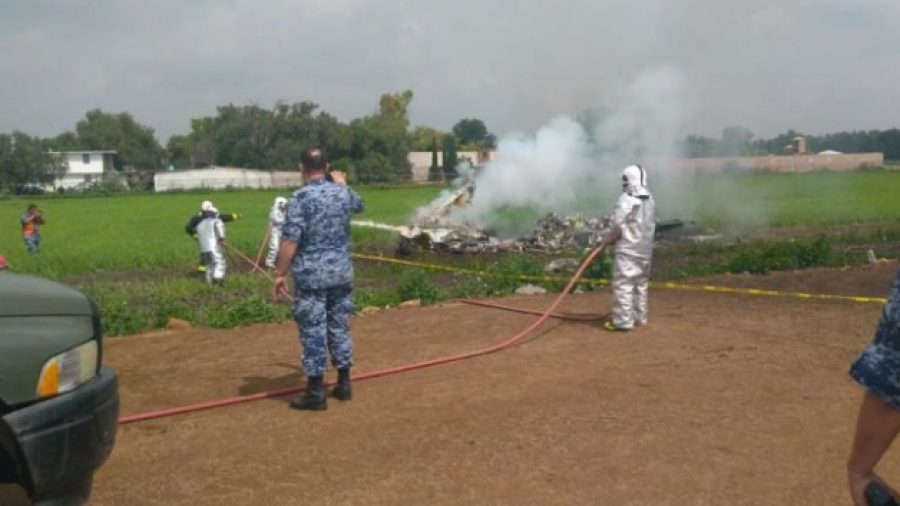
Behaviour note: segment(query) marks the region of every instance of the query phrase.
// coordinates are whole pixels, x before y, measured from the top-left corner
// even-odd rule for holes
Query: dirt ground
[[[97,475],[91,505],[288,505],[503,504],[716,505],[847,504],[844,469],[861,392],[845,371],[873,335],[880,305],[659,290],[651,294],[651,325],[630,333],[607,333],[596,323],[549,322],[536,336],[507,351],[462,362],[356,383],[353,402],[331,402],[326,413],[303,413],[290,410],[281,398],[122,426],[113,456]],[[292,325],[272,325],[226,331],[163,333],[108,340],[106,361],[120,373],[123,415],[299,384],[297,335]],[[507,338],[533,321],[533,317],[452,303],[438,307],[386,311],[353,320],[358,372],[479,348]],[[704,279],[704,283],[883,297],[898,266],[892,263],[852,270],[791,273],[745,279],[739,276]],[[574,313],[604,312],[610,305],[607,291],[569,296],[562,309]],[[510,297],[505,303],[543,309],[553,297]],[[881,469],[888,478],[899,476],[896,455]]]

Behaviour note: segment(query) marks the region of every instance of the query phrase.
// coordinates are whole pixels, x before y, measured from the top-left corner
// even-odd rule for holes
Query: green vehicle
[[[21,485],[35,505],[69,506],[83,504],[89,498],[94,473],[107,459],[113,448],[118,425],[119,405],[117,377],[111,369],[102,366],[102,330],[99,310],[85,294],[52,281],[0,272],[0,483]]]

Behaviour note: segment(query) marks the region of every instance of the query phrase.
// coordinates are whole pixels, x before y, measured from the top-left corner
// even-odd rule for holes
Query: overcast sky
[[[761,138],[795,128],[809,134],[900,126],[900,31],[900,0],[561,0],[557,1],[495,0],[0,0],[0,133],[18,129],[34,135],[51,136],[73,127],[89,108],[132,113],[137,120],[154,128],[163,143],[172,134],[188,132],[190,118],[215,114],[216,105],[312,100],[344,121],[373,112],[380,93],[413,89],[412,122],[447,129],[463,117],[479,117],[496,133],[532,132],[558,114],[574,114],[587,107],[610,104],[619,89],[656,67],[677,68],[685,77],[692,109],[684,127],[691,132],[718,136],[725,125],[745,125]]]

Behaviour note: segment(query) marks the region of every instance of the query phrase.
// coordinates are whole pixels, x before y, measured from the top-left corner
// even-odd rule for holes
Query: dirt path
[[[346,405],[334,401],[326,413],[298,413],[287,408],[283,400],[271,400],[121,427],[115,454],[97,476],[92,505],[293,505],[309,503],[343,505],[446,504],[773,505],[796,504],[846,504],[843,471],[861,391],[847,378],[845,370],[872,336],[880,306],[674,291],[653,292],[651,326],[628,334],[609,334],[593,323],[547,323],[542,334],[511,350],[496,355],[356,384],[356,399]],[[123,414],[298,384],[296,330],[288,324],[236,330],[159,334],[109,340],[107,360],[121,375]],[[532,321],[532,317],[451,304],[441,307],[385,312],[353,320],[360,372],[474,348],[504,339]],[[884,297],[897,265],[885,265],[856,271],[819,271],[754,279],[752,286]],[[573,295],[565,304],[566,311],[592,313],[608,309],[608,293]],[[512,304],[542,309],[551,296],[507,299]],[[883,471],[890,477],[900,471],[894,458]]]

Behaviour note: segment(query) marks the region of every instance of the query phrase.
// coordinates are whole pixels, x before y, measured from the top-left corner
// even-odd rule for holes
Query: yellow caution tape
[[[738,288],[709,285],[694,285],[666,282],[651,282],[650,287],[655,288],[722,293],[807,299],[848,301],[860,303],[875,303],[882,304],[886,302],[887,298],[804,293],[800,292],[787,292],[749,288]],[[478,276],[529,281],[556,282],[566,282],[564,278],[548,276],[513,275],[435,264],[410,261],[378,256],[359,254],[354,254],[353,258],[392,264],[409,266],[432,270],[462,273]],[[610,285],[610,280],[599,278],[581,278],[578,283],[600,286]]]

